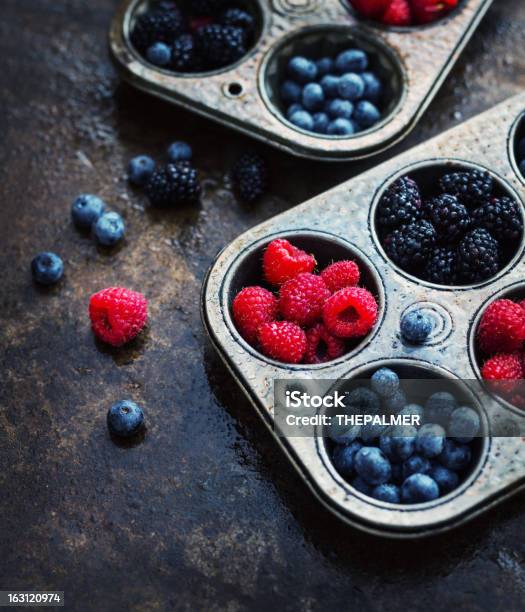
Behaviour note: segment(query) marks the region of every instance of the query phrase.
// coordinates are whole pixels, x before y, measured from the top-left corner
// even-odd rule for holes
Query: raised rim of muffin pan
[[[514,122],[509,133],[508,152],[511,165],[521,183],[525,184],[525,177],[519,168],[519,162],[516,153],[519,140],[525,139],[525,109],[518,116]]]

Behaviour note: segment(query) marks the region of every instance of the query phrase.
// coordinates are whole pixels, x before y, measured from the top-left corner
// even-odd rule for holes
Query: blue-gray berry
[[[403,463],[403,478],[405,479],[414,474],[428,474],[432,466],[431,461],[427,458],[417,454],[413,454],[412,456],[406,459]]]
[[[291,58],[288,64],[288,72],[291,78],[300,83],[305,84],[309,82],[315,81],[318,72],[316,64],[312,61],[304,57],[296,56]]]
[[[416,428],[421,426],[424,421],[424,408],[418,404],[413,403],[405,405],[402,410],[397,414],[404,415],[412,417],[417,417],[418,423],[413,421],[412,424]]]
[[[332,460],[335,468],[341,475],[348,479],[353,475],[354,469],[354,458],[356,454],[362,447],[362,443],[358,441],[354,441],[350,445],[344,446],[336,446],[332,455]]]
[[[381,118],[381,113],[375,105],[366,100],[360,100],[356,105],[354,112],[354,118],[357,123],[364,128],[369,128],[376,124]]]
[[[385,483],[389,481],[391,477],[391,467],[390,462],[381,450],[376,447],[364,447],[356,453],[354,460],[354,466],[357,473],[367,483],[373,485],[377,485]]]
[[[338,88],[338,93],[340,98],[352,101],[358,100],[362,97],[365,90],[365,85],[360,76],[354,73],[346,73],[339,79]]]
[[[312,115],[305,110],[297,110],[291,114],[289,118],[290,122],[301,129],[308,131],[313,131],[314,124]]]
[[[351,120],[343,118],[337,118],[330,122],[327,128],[327,134],[334,136],[352,136],[356,131],[356,126]]]
[[[409,504],[416,503],[421,503],[434,500],[439,497],[439,488],[436,482],[429,476],[424,474],[417,473],[408,477],[403,483],[401,490],[402,501]]]
[[[316,61],[316,65],[318,72],[318,77],[321,77],[332,72],[334,66],[334,62],[330,57],[325,57]]]
[[[384,398],[383,403],[385,410],[392,414],[396,414],[406,406],[407,400],[406,395],[403,390],[400,388],[390,396],[386,398]]]
[[[54,253],[50,252],[42,252],[33,258],[31,264],[31,268],[33,279],[40,284],[45,285],[51,285],[57,283],[63,275],[64,267],[62,259]]]
[[[169,146],[167,152],[168,157],[170,161],[174,163],[181,161],[190,161],[193,154],[191,146],[187,143],[183,141],[176,141]]]
[[[421,310],[413,310],[402,316],[400,327],[403,338],[409,342],[416,344],[421,344],[425,342],[431,334],[433,327],[433,323],[431,318]]]
[[[147,49],[146,53],[146,57],[148,61],[157,66],[162,67],[167,66],[171,62],[172,54],[171,48],[166,44],[162,42],[156,42]]]
[[[155,169],[155,162],[151,157],[144,155],[136,156],[129,162],[128,173],[129,181],[136,186],[144,186],[149,180]]]
[[[337,56],[335,63],[336,70],[341,74],[352,72],[361,72],[365,71],[368,65],[368,58],[366,53],[359,49],[349,49],[342,52]]]
[[[325,106],[325,112],[331,117],[335,119],[338,118],[350,119],[352,117],[353,109],[353,104],[348,100],[344,100],[337,98],[329,101]]]
[[[428,399],[425,405],[425,418],[426,422],[441,424],[446,429],[448,425],[451,414],[457,408],[457,404],[456,400],[452,394],[448,392],[438,392],[431,395]]]
[[[280,90],[281,99],[286,103],[299,103],[302,97],[303,88],[299,84],[294,81],[287,80],[282,83]]]
[[[428,423],[419,428],[416,444],[416,451],[426,458],[433,458],[439,455],[443,451],[446,433],[443,427],[437,424]]]
[[[374,391],[383,398],[390,397],[398,391],[400,383],[398,375],[391,369],[384,367],[376,371],[371,378],[371,386]]]
[[[295,112],[304,111],[304,109],[301,104],[297,103],[294,103],[289,106],[286,113],[287,118],[290,119],[291,117]]]
[[[480,417],[476,411],[469,407],[464,406],[456,409],[451,415],[448,430],[448,434],[460,443],[469,443],[477,436],[480,429]]]
[[[400,503],[401,499],[401,495],[400,488],[394,484],[390,483],[386,483],[375,486],[369,495],[374,498],[384,502],[395,504]]]
[[[364,72],[360,75],[363,80],[365,85],[365,90],[363,94],[363,98],[368,100],[374,103],[377,103],[381,95],[382,91],[382,84],[376,74],[372,72]]]
[[[388,432],[380,437],[380,448],[392,462],[401,462],[406,460],[414,453],[417,436],[417,431],[415,427],[409,426],[395,426]]]
[[[71,211],[73,222],[77,227],[87,229],[91,227],[105,211],[106,205],[102,199],[94,195],[88,194],[82,194],[76,198],[72,204]]]
[[[304,88],[302,94],[302,101],[303,107],[310,111],[320,110],[323,106],[325,98],[323,90],[320,84],[316,83],[308,83]]]
[[[464,444],[459,444],[452,440],[446,438],[443,450],[437,459],[445,467],[453,471],[460,471],[466,468],[470,463],[472,457],[470,447]]]
[[[138,433],[142,428],[144,424],[144,417],[142,409],[134,402],[130,400],[122,400],[113,405],[109,410],[107,416],[107,423],[109,431],[114,435],[126,438],[130,437]]]
[[[380,399],[376,393],[365,387],[358,387],[350,392],[343,400],[346,408],[351,413],[356,413],[374,415],[378,413],[381,406]]]
[[[327,74],[321,79],[320,84],[323,89],[324,93],[327,98],[335,98],[338,93],[338,89],[339,77],[331,74]]]
[[[112,246],[118,243],[123,237],[125,233],[125,225],[121,216],[115,212],[108,212],[101,216],[93,226],[93,232],[95,237],[100,244],[106,246]]]
[[[323,112],[313,114],[313,121],[314,125],[313,128],[314,132],[321,134],[325,134],[327,132],[327,128],[330,122],[330,120],[327,114]]]
[[[441,494],[443,495],[457,488],[459,481],[459,477],[457,473],[439,464],[434,464],[431,469],[428,475],[437,483]]]

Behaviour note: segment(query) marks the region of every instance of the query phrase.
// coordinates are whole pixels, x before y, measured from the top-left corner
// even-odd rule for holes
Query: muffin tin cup
[[[403,30],[376,27],[355,15],[339,0],[310,1],[298,4],[287,0],[252,0],[259,13],[259,35],[254,47],[236,64],[217,71],[199,74],[179,74],[154,67],[137,53],[130,42],[130,33],[134,16],[146,3],[142,0],[126,0],[117,12],[110,31],[110,48],[117,67],[125,80],[145,91],[206,116],[296,155],[321,160],[346,160],[366,157],[386,149],[402,139],[416,124],[493,0],[468,0],[460,10],[428,27]],[[300,48],[305,38],[314,34],[329,40],[336,36],[338,40],[361,41],[377,55],[379,63],[392,69],[391,78],[395,83],[392,100],[387,106],[384,119],[373,128],[348,137],[329,137],[300,130],[288,122],[281,112],[276,98],[274,69],[287,49]]]
[[[221,252],[207,274],[202,293],[202,318],[213,344],[293,465],[316,496],[337,517],[366,531],[393,537],[410,538],[440,532],[461,524],[525,486],[525,446],[519,434],[525,429],[525,413],[487,392],[482,384],[473,346],[473,336],[482,307],[501,293],[521,288],[525,271],[525,260],[522,245],[514,261],[502,273],[480,285],[469,287],[442,287],[428,285],[399,271],[382,254],[373,230],[371,209],[376,197],[387,181],[399,174],[399,168],[425,167],[439,159],[489,168],[504,186],[523,201],[525,191],[507,154],[509,134],[516,119],[525,107],[525,98],[523,94],[339,186],[244,233]],[[469,388],[487,416],[488,434],[472,473],[456,491],[432,503],[409,506],[393,506],[376,501],[357,492],[336,473],[329,460],[324,442],[318,437],[284,437],[279,429],[275,417],[273,388],[275,380],[297,381],[333,381],[358,376],[361,371],[386,362],[429,370],[444,379],[460,381]],[[246,344],[234,328],[229,311],[234,292],[245,282],[240,272],[248,259],[275,236],[298,237],[305,235],[337,244],[359,256],[378,289],[381,316],[371,335],[355,350],[335,361],[321,366],[290,366],[269,360]],[[403,343],[399,333],[401,313],[420,304],[440,320],[439,332],[425,344],[417,347]],[[247,265],[252,269],[260,259],[258,255]],[[244,279],[251,284],[256,278],[251,272]],[[333,251],[334,260],[346,251]],[[326,264],[326,252],[319,263]]]

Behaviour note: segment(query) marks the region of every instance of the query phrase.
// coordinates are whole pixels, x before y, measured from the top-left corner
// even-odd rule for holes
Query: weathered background
[[[118,0],[2,0],[0,20],[0,135],[0,234],[2,246],[0,432],[0,588],[65,590],[69,610],[265,610],[418,609],[519,610],[525,599],[523,494],[450,535],[419,543],[384,542],[341,525],[316,504],[298,477],[294,474],[207,342],[199,317],[199,289],[206,270],[217,250],[245,229],[359,172],[377,161],[332,166],[300,161],[255,144],[270,159],[274,181],[271,194],[255,207],[243,207],[232,197],[225,177],[234,157],[255,143],[119,84],[107,55],[106,32]],[[524,28],[525,2],[497,0],[416,132],[396,149],[400,151],[497,103],[525,86]],[[202,205],[168,212],[149,210],[143,197],[125,184],[127,160],[140,151],[161,158],[167,144],[175,138],[191,141],[205,182]],[[93,340],[86,313],[90,293],[115,283],[143,291],[151,301],[148,333],[127,349],[112,352]],[[98,250],[89,237],[77,233],[69,221],[69,205],[76,194],[87,191],[100,194],[127,219],[126,245],[111,254]],[[115,445],[106,433],[105,416],[109,404],[126,396],[143,404],[149,428],[143,442],[131,448]],[[29,272],[30,257],[42,249],[56,250],[66,261],[66,277],[59,287],[45,291],[33,286]]]

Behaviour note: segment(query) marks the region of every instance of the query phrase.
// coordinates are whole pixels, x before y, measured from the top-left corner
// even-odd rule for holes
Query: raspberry
[[[469,214],[465,206],[454,196],[447,194],[442,194],[425,202],[424,207],[424,212],[425,216],[433,225],[438,233],[439,237],[442,241],[449,242],[453,241],[465,233],[469,227],[471,222]]]
[[[93,331],[98,338],[114,346],[121,346],[136,337],[145,325],[147,317],[147,300],[142,294],[122,287],[110,287],[92,295],[89,304],[89,314]]]
[[[457,6],[459,0],[410,0],[415,21],[420,24],[429,23],[441,18],[442,17],[451,10]]]
[[[522,344],[525,339],[525,310],[518,304],[507,299],[500,299],[495,301],[488,306],[483,314],[477,330],[477,339],[480,350],[486,354],[493,354],[499,352],[513,352],[521,348]]]
[[[345,344],[343,340],[330,334],[323,323],[318,322],[306,332],[307,346],[304,359],[304,363],[311,364],[316,364],[325,363],[338,358],[344,354],[345,350]]]
[[[316,262],[314,257],[295,247],[291,243],[284,239],[276,239],[271,242],[266,249],[263,256],[263,270],[265,279],[271,284],[276,285],[280,285],[301,273],[306,272],[312,272],[316,266]]]
[[[312,325],[321,315],[324,302],[332,295],[321,277],[310,273],[302,273],[283,284],[280,290],[279,309],[283,318],[302,326]]]
[[[277,318],[278,310],[278,300],[271,292],[261,287],[255,286],[251,287],[247,287],[240,291],[235,298],[232,305],[233,315],[237,328],[243,337],[251,344],[255,344],[259,327],[264,323],[271,322]]]
[[[390,0],[350,0],[350,2],[356,11],[368,18],[375,19],[380,19],[388,7]]]
[[[484,363],[481,372],[484,380],[490,381],[491,390],[501,393],[510,393],[515,390],[519,380],[524,377],[522,357],[517,353],[499,353]]]
[[[330,265],[321,272],[321,277],[330,291],[335,292],[345,287],[355,286],[359,283],[360,277],[360,272],[356,263],[349,260],[341,260]]]
[[[371,330],[377,319],[378,311],[377,301],[367,289],[356,287],[348,287],[340,290],[331,296],[325,303],[323,309],[323,319],[328,331],[338,337],[345,338],[353,338],[365,336]]]
[[[410,178],[405,176],[397,180],[391,185],[388,188],[382,196],[378,206],[378,224],[384,227],[396,228],[400,226],[415,222],[422,217],[422,203],[421,198],[417,184]]]
[[[276,321],[263,324],[259,329],[258,336],[262,352],[270,358],[287,363],[299,363],[303,358],[306,350],[307,344],[306,334],[300,327],[293,323],[286,321]]]
[[[408,0],[391,0],[389,5],[383,16],[382,22],[389,25],[402,26],[411,25],[412,19],[410,6]]]

